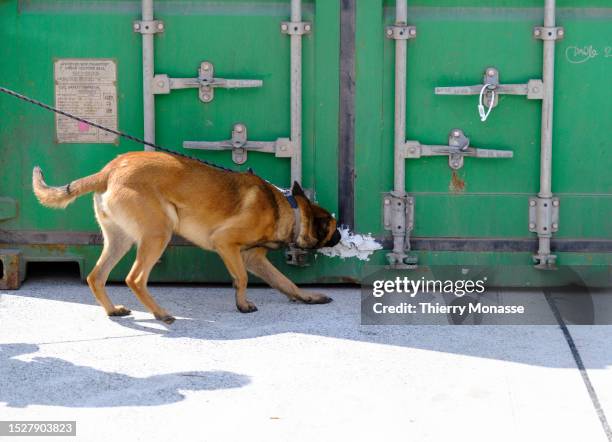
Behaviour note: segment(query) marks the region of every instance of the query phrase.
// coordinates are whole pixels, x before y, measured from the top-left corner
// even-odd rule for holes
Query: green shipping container
[[[374,234],[386,248],[374,254],[367,265],[479,265],[509,268],[507,283],[537,284],[555,279],[554,266],[582,266],[605,270],[612,252],[612,189],[610,128],[612,124],[612,10],[607,0],[484,0],[404,1],[362,0],[154,1],[0,0],[0,85],[169,148],[237,170],[249,169],[284,188],[296,179],[353,231]],[[102,248],[90,197],[83,197],[61,212],[41,207],[31,192],[31,169],[40,164],[50,184],[61,184],[96,171],[120,153],[143,149],[142,145],[106,134],[0,93],[0,240],[3,286],[17,286],[31,261],[77,261],[84,277],[93,266]],[[166,251],[151,276],[152,281],[230,281],[218,257],[176,239]],[[367,264],[359,260],[310,256],[310,266],[290,266],[280,252],[273,259],[295,282],[358,282]],[[111,280],[123,279],[134,257],[133,251],[112,271]]]

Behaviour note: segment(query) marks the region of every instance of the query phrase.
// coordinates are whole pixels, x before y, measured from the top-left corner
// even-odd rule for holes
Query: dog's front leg
[[[248,313],[257,311],[257,306],[246,298],[246,290],[248,281],[248,277],[244,262],[239,247],[227,245],[217,245],[216,250],[222,259],[228,271],[233,279],[235,290],[236,305],[239,311],[243,313]]]
[[[242,253],[244,261],[249,272],[262,279],[272,287],[280,291],[293,301],[298,301],[310,304],[323,304],[331,302],[332,298],[322,294],[314,293],[303,290],[298,287],[277,269],[271,264],[266,255],[268,251],[264,248],[254,248]]]

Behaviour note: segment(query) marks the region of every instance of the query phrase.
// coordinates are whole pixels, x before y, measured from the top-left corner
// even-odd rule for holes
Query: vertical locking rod
[[[290,34],[290,74],[291,88],[290,103],[291,133],[290,137],[294,148],[294,153],[291,159],[291,181],[296,181],[301,184],[302,178],[302,34]],[[291,0],[291,21],[295,23],[301,22],[302,18],[301,4],[301,0]]]
[[[143,72],[143,103],[144,125],[144,140],[151,143],[155,143],[155,99],[152,88],[153,87],[154,65],[154,33],[142,33],[142,50]],[[142,0],[142,22],[154,21],[154,13],[153,0]],[[145,146],[145,150],[155,150],[149,146]]]
[[[556,41],[552,39],[543,39],[543,76],[544,94],[542,102],[541,129],[540,187],[538,198],[546,200],[546,207],[550,210],[552,201],[552,140],[553,118],[554,76],[555,52],[555,45]],[[548,228],[547,233],[538,232],[539,244],[537,259],[538,258],[540,267],[544,267],[550,264],[554,264],[554,257],[551,255],[550,244],[552,233]],[[555,0],[545,0],[544,15],[544,27],[551,28],[555,27]]]
[[[393,196],[401,198],[405,197],[405,165],[404,146],[406,139],[406,79],[407,39],[395,39],[395,88],[394,125],[394,189]],[[405,256],[405,250],[409,248],[409,240],[408,233],[405,229],[401,232],[393,230],[393,254],[397,257]],[[396,25],[406,25],[407,21],[407,0],[396,0]]]

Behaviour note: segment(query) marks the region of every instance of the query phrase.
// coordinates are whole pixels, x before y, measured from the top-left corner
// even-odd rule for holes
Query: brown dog
[[[158,152],[132,152],[117,157],[97,173],[74,181],[62,187],[50,187],[45,182],[39,167],[33,169],[33,191],[42,205],[62,209],[79,196],[93,191],[95,213],[104,237],[103,251],[96,265],[86,280],[96,298],[110,316],[121,316],[131,314],[124,306],[112,304],[105,290],[105,284],[111,270],[133,245],[137,244],[137,257],[125,281],[142,303],[158,319],[170,324],[175,319],[156,303],[147,289],[148,276],[175,232],[202,248],[219,254],[233,279],[236,290],[236,306],[243,313],[257,311],[256,306],[246,298],[247,270],[287,295],[291,300],[314,304],[331,302],[327,296],[301,290],[274,267],[266,257],[267,251],[293,242],[300,248],[311,249],[335,245],[340,239],[335,220],[329,212],[310,202],[298,184],[294,183],[291,196],[286,196],[274,186],[254,174],[222,170],[185,157]]]

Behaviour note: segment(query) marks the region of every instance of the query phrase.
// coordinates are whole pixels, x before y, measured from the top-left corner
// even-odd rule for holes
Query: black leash
[[[158,145],[119,131],[108,128],[98,124],[76,116],[56,108],[34,99],[18,93],[12,90],[0,86],[0,92],[10,95],[24,101],[72,119],[127,139],[138,143],[144,145],[152,147],[157,150],[193,160],[215,168],[230,172],[236,172],[236,171],[207,161],[189,156],[184,154]]]
[[[49,105],[6,88],[0,86],[0,92],[10,95],[24,101],[38,106],[45,109],[97,128],[141,144],[152,147],[157,150],[203,163],[205,165],[229,172],[237,172],[237,171],[197,158],[192,157],[184,154],[158,145],[139,138],[98,124],[53,107]],[[294,210],[298,207],[295,199],[292,195],[290,189],[283,189],[271,183],[269,183],[282,192]],[[254,173],[250,167],[247,172]],[[264,179],[265,182],[270,182]]]

